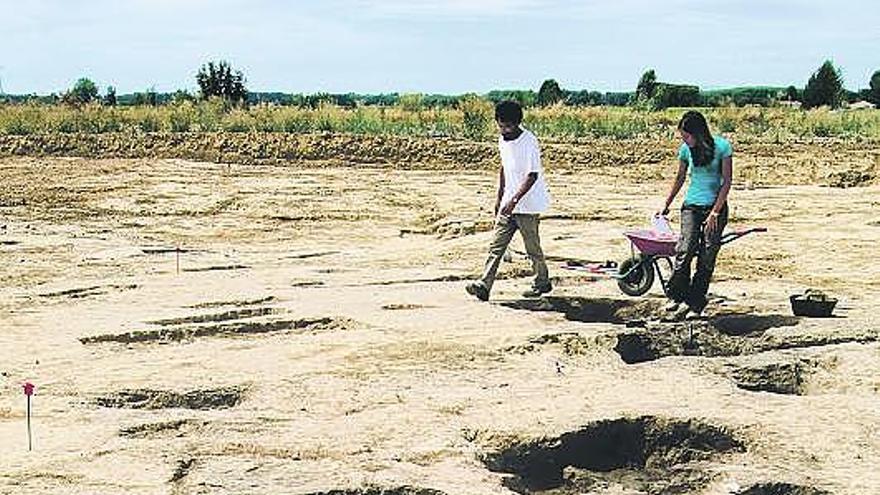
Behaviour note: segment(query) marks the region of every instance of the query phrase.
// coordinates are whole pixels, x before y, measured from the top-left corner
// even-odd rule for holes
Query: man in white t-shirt
[[[521,126],[523,115],[521,105],[512,101],[504,101],[495,106],[496,121],[500,131],[499,148],[502,166],[499,177],[499,186],[495,206],[496,219],[493,240],[490,245],[489,254],[481,279],[466,285],[467,292],[483,301],[488,300],[499,264],[515,232],[519,230],[523,238],[526,250],[532,262],[535,276],[531,289],[522,295],[526,297],[537,297],[552,290],[538,232],[540,214],[549,207],[550,199],[542,168],[539,144],[534,134]]]

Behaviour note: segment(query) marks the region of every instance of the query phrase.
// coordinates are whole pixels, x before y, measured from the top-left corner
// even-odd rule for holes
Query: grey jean
[[[676,247],[676,254],[673,273],[669,282],[668,295],[672,300],[685,303],[696,312],[703,311],[707,303],[706,295],[715,266],[722,233],[728,221],[728,208],[726,203],[718,215],[717,227],[712,235],[704,236],[703,225],[712,207],[708,206],[684,205],[681,210],[681,226],[680,237]],[[696,272],[691,280],[691,264],[695,255],[697,259]]]
[[[538,287],[546,287],[550,284],[547,267],[540,244],[539,231],[539,214],[514,214],[508,217],[499,215],[496,220],[494,231],[494,237],[490,245],[488,258],[480,281],[488,290],[492,288],[500,262],[515,232],[519,230],[522,236],[526,251],[531,259],[535,275],[533,286]]]

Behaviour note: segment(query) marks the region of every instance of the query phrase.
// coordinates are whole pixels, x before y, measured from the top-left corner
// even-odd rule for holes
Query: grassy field
[[[344,108],[327,105],[311,108],[257,105],[246,109],[230,108],[220,101],[195,103],[187,102],[156,107],[110,107],[90,105],[79,108],[41,105],[0,105],[0,135],[21,135],[63,133],[172,132],[268,132],[301,133],[325,132],[422,137],[443,136],[476,140],[493,139],[492,107],[489,102],[475,98],[463,102],[458,109],[423,108],[409,106]],[[789,108],[723,107],[703,109],[715,131],[741,138],[784,140],[834,137],[847,139],[880,140],[880,110],[834,111],[823,109],[807,111]],[[626,107],[555,107],[526,109],[525,124],[543,138],[566,140],[599,137],[626,139],[638,137],[671,138],[682,109],[651,111]]]

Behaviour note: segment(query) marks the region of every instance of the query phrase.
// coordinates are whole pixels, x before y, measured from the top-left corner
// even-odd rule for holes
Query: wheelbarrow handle
[[[731,242],[751,233],[760,232],[767,232],[768,229],[765,227],[754,227],[746,229],[733,231],[725,234],[721,236],[720,244],[725,244]]]

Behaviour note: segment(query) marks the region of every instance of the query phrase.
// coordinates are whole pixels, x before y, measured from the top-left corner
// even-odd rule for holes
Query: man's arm
[[[499,174],[499,183],[495,205],[494,210],[494,215],[497,216],[501,205],[501,201],[504,193],[505,184],[504,173],[503,167],[502,167]]]
[[[530,172],[525,180],[511,199],[501,210],[501,214],[508,217],[513,211],[515,207],[523,196],[528,192],[537,180],[538,176],[538,172]]]

